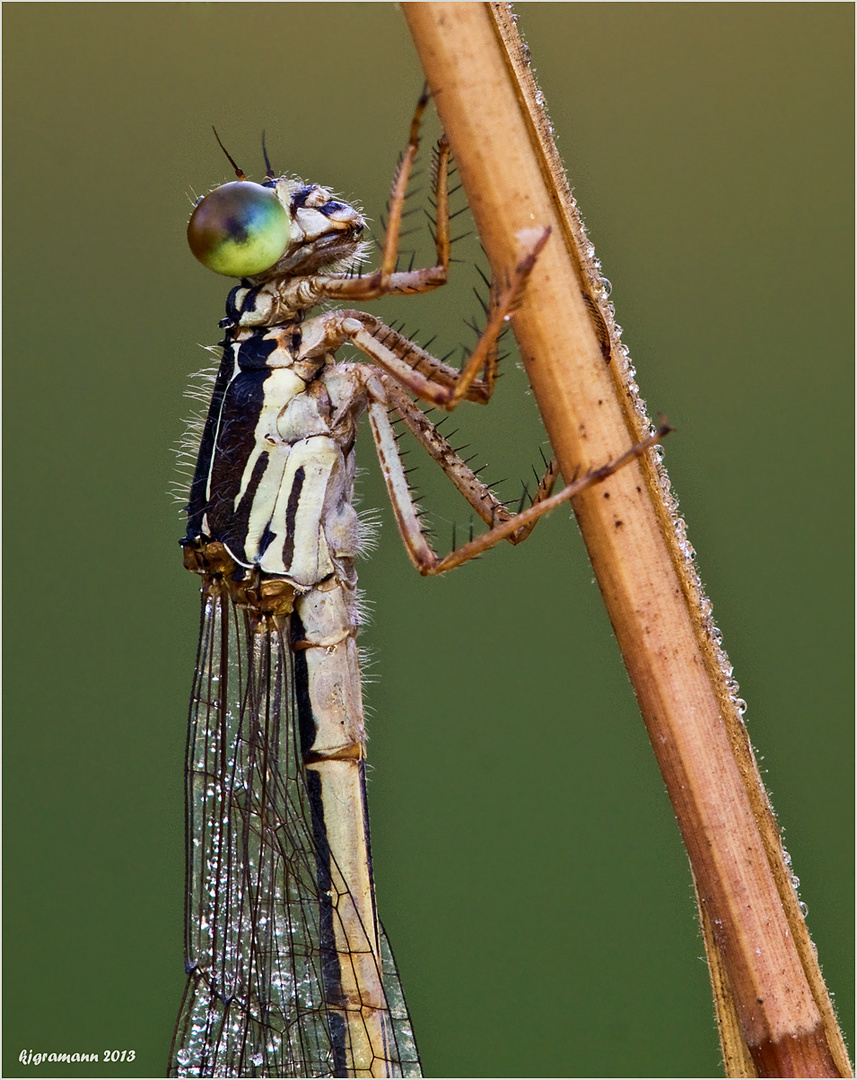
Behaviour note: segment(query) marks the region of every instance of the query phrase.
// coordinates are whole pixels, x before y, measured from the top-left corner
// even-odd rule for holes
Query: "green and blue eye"
[[[272,267],[284,254],[290,242],[291,226],[289,215],[271,188],[247,180],[239,180],[225,184],[208,194],[196,205],[188,225],[188,242],[194,256],[204,265],[215,272],[230,277],[252,277]]]

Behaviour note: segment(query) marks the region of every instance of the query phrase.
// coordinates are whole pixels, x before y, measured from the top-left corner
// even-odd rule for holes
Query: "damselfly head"
[[[360,236],[364,227],[364,218],[352,206],[338,199],[328,189],[283,177],[260,185],[243,179],[228,183],[212,191],[197,203],[188,226],[188,242],[195,257],[212,271],[231,277],[269,277],[310,273],[324,267],[335,267],[361,254]]]

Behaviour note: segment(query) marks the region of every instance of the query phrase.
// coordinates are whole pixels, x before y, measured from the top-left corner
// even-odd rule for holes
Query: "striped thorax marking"
[[[298,327],[242,330],[225,343],[224,360],[205,430],[189,508],[189,531],[220,540],[237,564],[288,578],[298,587],[310,587],[334,572],[336,558],[351,560],[356,553],[357,521],[351,504],[355,466],[350,453],[354,438],[354,427],[363,402],[355,402],[350,387],[343,401],[341,376],[324,378],[332,357],[305,357]]]

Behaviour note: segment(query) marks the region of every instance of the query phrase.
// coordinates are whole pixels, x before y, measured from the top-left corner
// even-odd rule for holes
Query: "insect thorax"
[[[255,286],[243,282],[231,290],[227,298],[226,317],[222,324],[245,327],[283,325],[302,321],[308,311],[317,305],[323,296],[323,287],[318,277],[295,276],[283,276]]]
[[[357,516],[352,506],[355,467],[353,451],[357,418],[363,407],[363,383],[333,363],[323,316],[266,326],[232,326],[223,344],[224,350],[201,443],[188,509],[188,542],[217,541],[239,567],[257,568],[262,573],[285,577],[299,589],[311,587],[333,574],[343,580],[351,579],[358,542]],[[230,298],[230,310],[256,311],[260,296],[271,297],[270,288],[240,286]]]

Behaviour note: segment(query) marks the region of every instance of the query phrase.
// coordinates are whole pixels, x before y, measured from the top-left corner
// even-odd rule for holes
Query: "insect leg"
[[[486,533],[456,548],[444,557],[438,556],[426,538],[415,502],[409,488],[388,411],[390,403],[398,412],[400,400],[390,401],[391,396],[380,380],[370,380],[368,411],[372,434],[400,533],[411,561],[422,575],[438,575],[458,566],[506,539],[516,543],[525,538],[543,515],[572,498],[590,486],[603,481],[661,440],[671,430],[664,426],[610,462],[579,477],[556,494],[542,493],[528,509],[514,515],[493,495],[436,430],[428,435],[429,422],[424,418],[421,424],[413,415],[414,406],[400,413],[418,440],[439,463],[455,485],[485,521],[492,526]],[[554,469],[552,465],[545,479],[550,484]]]
[[[466,464],[420,408],[403,392],[393,379],[381,376],[388,401],[417,440],[440,467],[471,506],[490,527],[506,522],[515,516],[478,477]],[[531,505],[536,505],[550,496],[559,476],[557,461],[551,460],[539,482]],[[514,545],[527,537],[535,525],[535,520],[506,538]]]
[[[332,312],[323,317],[327,343],[334,349],[349,341],[410,391],[422,399],[447,410],[453,409],[463,398],[483,404],[491,398],[497,371],[497,340],[520,299],[527,280],[549,235],[546,229],[536,243],[519,261],[503,287],[494,290],[485,328],[475,348],[460,371],[445,364],[370,314],[352,309]],[[481,371],[483,378],[477,379]]]
[[[429,96],[425,88],[418,102],[411,124],[408,144],[395,173],[388,206],[388,215],[380,271],[380,287],[382,292],[389,292],[389,283],[396,266],[402,217],[408,182],[419,147],[419,129]],[[445,224],[446,240],[445,248],[438,242],[437,255],[438,263],[434,270],[440,270],[445,281],[449,255],[448,232],[448,206],[446,188],[446,161],[448,157],[448,143],[439,163],[444,166],[435,172],[435,195],[440,208],[441,201],[447,217]],[[442,235],[439,229],[438,238]]]
[[[388,206],[388,215],[380,269],[364,277],[340,277],[332,274],[325,284],[325,295],[333,299],[365,302],[390,293],[403,294],[428,292],[446,283],[450,256],[448,176],[449,144],[444,134],[438,142],[433,165],[433,192],[435,204],[435,236],[436,264],[431,267],[406,271],[396,271],[402,218],[408,182],[419,147],[419,127],[428,99],[428,93],[424,92],[419,101],[411,125],[409,142],[395,173]]]

